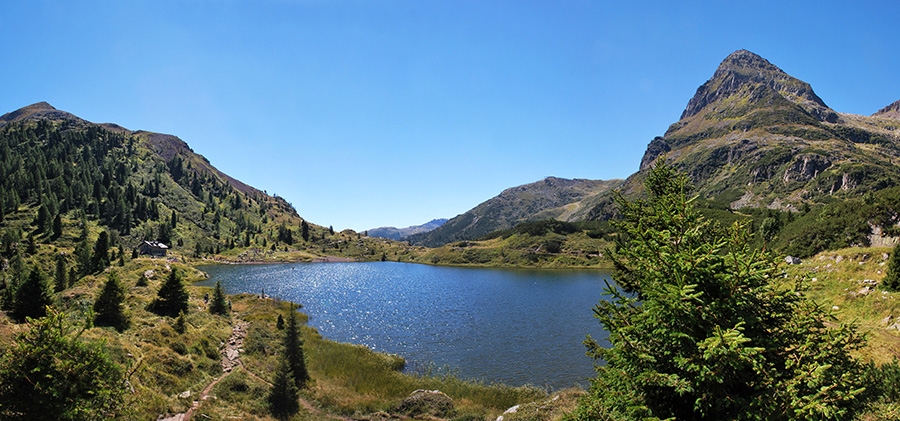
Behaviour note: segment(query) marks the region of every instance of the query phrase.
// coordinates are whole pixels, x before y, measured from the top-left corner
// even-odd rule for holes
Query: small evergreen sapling
[[[46,307],[52,304],[52,300],[45,276],[37,267],[33,267],[27,279],[18,288],[15,293],[13,305],[13,315],[16,320],[23,323],[27,318],[34,318],[43,317],[46,313]]]
[[[157,298],[150,304],[150,309],[156,313],[163,316],[176,317],[182,312],[187,312],[188,308],[188,294],[176,269],[173,267],[168,277],[158,291]]]
[[[900,244],[894,246],[893,250],[891,252],[886,272],[881,284],[882,288],[889,291],[900,291]]]
[[[100,295],[95,302],[93,307],[94,313],[94,324],[98,326],[110,326],[121,332],[127,329],[130,323],[124,311],[123,304],[125,297],[125,293],[117,275],[114,273],[110,273],[102,291]]]
[[[209,306],[209,313],[227,316],[230,310],[227,299],[224,292],[222,287],[220,281],[217,281]]]
[[[290,303],[291,307],[287,321],[284,339],[284,356],[291,369],[297,389],[303,389],[310,378],[306,367],[302,341],[297,313],[293,303]]]
[[[267,401],[270,412],[275,418],[282,419],[286,419],[299,411],[299,393],[293,378],[293,373],[290,368],[290,365],[286,358],[282,357],[275,373],[275,378],[268,396]]]

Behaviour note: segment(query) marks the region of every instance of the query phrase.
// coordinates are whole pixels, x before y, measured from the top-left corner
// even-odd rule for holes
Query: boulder
[[[396,411],[407,416],[414,417],[425,415],[442,418],[448,418],[453,416],[456,412],[454,402],[449,396],[438,390],[422,390],[420,389],[413,392],[401,402]]]
[[[503,421],[504,419],[504,415],[513,414],[517,412],[520,407],[520,405],[514,405],[514,406],[508,409],[501,415],[497,417],[496,421]]]

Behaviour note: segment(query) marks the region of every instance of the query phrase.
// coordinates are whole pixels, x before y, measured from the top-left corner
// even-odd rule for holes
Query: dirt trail
[[[235,367],[241,366],[240,357],[240,352],[242,352],[243,340],[246,336],[249,323],[242,320],[237,320],[233,325],[232,334],[227,341],[220,352],[223,375],[216,378],[206,386],[192,403],[191,407],[184,413],[180,413],[170,416],[162,415],[156,421],[186,421],[190,420],[193,414],[209,396],[212,389],[223,379],[232,373]]]
[[[241,360],[240,355],[243,350],[243,341],[247,334],[249,323],[243,320],[236,320],[233,326],[232,333],[220,352],[223,375],[215,379],[204,388],[193,402],[191,407],[184,413],[176,414],[168,417],[160,416],[156,421],[189,421],[192,416],[209,397],[211,390],[223,379],[238,369],[242,369],[251,377],[266,384],[271,386],[271,383],[244,367]],[[299,401],[302,407],[312,415],[342,421],[352,421],[351,418],[339,416],[325,412],[301,397]]]

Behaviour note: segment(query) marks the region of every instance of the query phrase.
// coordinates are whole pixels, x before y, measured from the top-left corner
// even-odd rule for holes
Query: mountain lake
[[[309,324],[328,339],[364,345],[376,351],[397,354],[405,358],[407,373],[451,373],[463,378],[516,386],[528,384],[549,389],[557,389],[579,385],[586,388],[594,375],[593,364],[582,342],[588,334],[602,343],[607,335],[591,311],[603,296],[607,281],[612,282],[608,272],[593,270],[536,270],[445,267],[393,262],[367,263],[312,263],[245,265],[216,265],[200,267],[211,277],[197,285],[212,286],[220,280],[226,292],[262,294],[303,304],[302,311],[309,315]]]

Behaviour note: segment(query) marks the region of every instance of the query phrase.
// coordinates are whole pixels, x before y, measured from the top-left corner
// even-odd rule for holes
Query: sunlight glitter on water
[[[517,270],[454,268],[385,262],[381,263],[353,263],[215,266],[201,268],[212,276],[203,285],[212,285],[220,279],[227,292],[265,293],[276,297],[301,303],[311,325],[329,339],[360,344],[375,350],[399,354],[406,359],[410,370],[425,366],[446,367],[464,377],[516,385],[529,384],[558,388],[587,383],[586,379],[593,376],[593,363],[586,355],[582,342],[588,333],[600,340],[606,335],[593,316],[592,307],[601,299],[608,274],[599,271]]]

